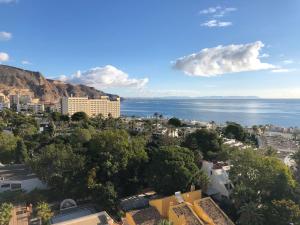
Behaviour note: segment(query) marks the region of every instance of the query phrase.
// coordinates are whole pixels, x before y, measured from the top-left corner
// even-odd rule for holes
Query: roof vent
[[[179,203],[183,203],[184,201],[181,195],[181,192],[179,191],[177,192],[175,192],[175,197],[178,202]]]

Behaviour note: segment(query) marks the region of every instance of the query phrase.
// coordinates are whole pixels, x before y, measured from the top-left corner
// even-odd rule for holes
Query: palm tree
[[[166,219],[163,219],[159,221],[158,225],[173,225],[173,223]]]
[[[263,215],[260,211],[260,210],[255,203],[251,202],[250,203],[246,203],[246,204],[242,206],[238,212],[240,216],[238,220],[238,224],[243,225],[263,225],[264,223],[263,219]]]
[[[37,216],[41,219],[43,225],[47,225],[50,224],[50,220],[53,215],[53,214],[50,207],[48,203],[44,202],[40,202],[40,204],[39,202],[36,208],[37,212]]]
[[[13,205],[9,203],[2,203],[0,206],[0,225],[8,225],[12,216]]]
[[[156,126],[156,133],[158,129],[158,120],[159,114],[160,113],[156,112],[154,114]]]

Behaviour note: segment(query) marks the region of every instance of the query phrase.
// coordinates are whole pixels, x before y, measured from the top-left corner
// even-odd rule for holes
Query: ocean
[[[156,112],[160,113],[165,117],[169,118],[173,116],[182,119],[204,121],[214,121],[218,123],[224,123],[227,121],[233,121],[246,126],[271,124],[283,127],[300,127],[300,99],[140,99],[142,98],[135,99],[125,99],[121,104],[121,114],[127,116],[150,117]]]

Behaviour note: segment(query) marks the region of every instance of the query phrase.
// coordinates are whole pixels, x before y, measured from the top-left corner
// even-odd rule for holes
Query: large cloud
[[[5,62],[9,60],[9,55],[8,54],[4,52],[0,52],[0,63],[3,62]]]
[[[129,75],[122,71],[111,65],[105,65],[107,66],[93,68],[83,72],[79,71],[75,74],[70,77],[62,76],[60,80],[77,84],[83,84],[97,88],[123,87],[140,88],[144,87],[148,82],[148,78],[138,79],[133,78],[129,78]]]
[[[8,32],[4,31],[0,31],[0,41],[6,41],[11,39],[12,38],[12,34]]]
[[[200,52],[185,56],[176,60],[173,66],[177,69],[183,71],[185,74],[193,76],[201,76],[208,77],[230,73],[249,71],[263,70],[275,68],[273,65],[266,63],[260,61],[259,53],[261,49],[264,45],[262,42],[258,41],[253,43],[236,45],[220,46],[215,47],[211,48],[202,49]]]

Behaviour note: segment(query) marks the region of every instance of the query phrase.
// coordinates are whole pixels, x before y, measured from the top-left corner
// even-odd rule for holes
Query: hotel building
[[[119,97],[114,100],[110,100],[108,96],[102,96],[98,99],[90,99],[87,97],[63,97],[61,101],[61,106],[62,114],[70,115],[70,116],[77,112],[85,112],[87,115],[92,117],[100,114],[104,116],[104,117],[108,117],[110,115],[114,118],[116,118],[120,117],[120,99]]]

